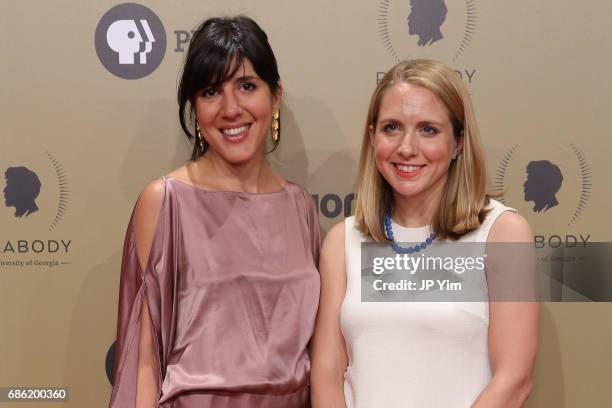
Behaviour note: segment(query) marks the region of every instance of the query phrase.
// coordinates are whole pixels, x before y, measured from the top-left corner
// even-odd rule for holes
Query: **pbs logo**
[[[134,3],[124,3],[113,7],[104,14],[98,23],[95,34],[95,46],[98,57],[105,68],[114,75],[126,79],[137,79],[142,78],[150,74],[159,66],[163,59],[166,51],[166,37],[165,30],[161,21],[157,15],[147,7]]]

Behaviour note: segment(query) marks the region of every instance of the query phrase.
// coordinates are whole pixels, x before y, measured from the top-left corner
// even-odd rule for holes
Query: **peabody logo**
[[[10,160],[0,160],[0,172],[4,175],[3,197],[4,207],[0,206],[0,219],[3,235],[0,241],[0,268],[31,270],[38,267],[51,268],[70,264],[68,257],[71,251],[72,240],[65,237],[58,237],[55,232],[66,213],[69,206],[70,193],[65,172],[57,158],[50,151],[39,151],[28,149],[21,151],[17,149],[10,152]]]
[[[554,157],[533,157],[519,153],[519,146],[515,145],[507,151],[497,168],[495,183],[495,190],[505,192],[502,201],[509,202],[511,206],[529,205],[527,212],[566,217],[569,226],[573,224],[584,212],[590,198],[592,186],[592,176],[590,166],[584,155],[574,144],[570,144],[567,153],[558,154]]]
[[[537,213],[544,212],[559,204],[555,194],[561,189],[563,178],[562,172],[559,167],[547,160],[540,160],[536,161],[531,161],[526,165],[527,179],[523,185],[524,189],[524,197],[525,201],[534,201],[533,211]]]
[[[6,186],[4,190],[5,205],[8,207],[15,207],[15,217],[26,217],[39,209],[35,201],[40,192],[41,184],[40,180],[37,174],[26,167],[22,166],[10,167],[5,171]]]
[[[104,67],[113,74],[123,79],[138,79],[149,75],[159,66],[163,59],[166,51],[166,37],[163,25],[158,16],[148,8],[136,3],[123,3],[112,8],[103,15],[97,26],[95,34],[95,45],[97,54]]]
[[[470,43],[476,23],[476,15],[475,0],[455,1],[433,0],[381,0],[379,4],[378,20],[379,32],[386,48],[397,61],[417,55],[420,57],[439,58],[446,56],[454,61],[461,55]]]
[[[37,163],[41,170],[36,170],[29,164],[14,165],[4,169],[5,185],[3,190],[4,198],[4,205],[12,211],[14,217],[21,220],[37,218],[38,213],[43,213],[42,218],[49,220],[48,228],[51,232],[61,220],[67,209],[69,194],[65,173],[59,162],[51,153],[47,151],[48,165],[40,167],[41,163]],[[55,198],[55,208],[40,208],[39,198],[41,191],[46,192],[44,203],[49,206],[49,198]],[[49,182],[47,178],[55,176],[55,183]],[[46,180],[44,184],[41,180]],[[44,175],[40,177],[39,173]]]

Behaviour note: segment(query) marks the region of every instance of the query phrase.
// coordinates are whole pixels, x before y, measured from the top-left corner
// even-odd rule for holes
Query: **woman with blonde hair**
[[[425,254],[439,242],[482,243],[533,243],[532,231],[524,218],[487,195],[485,161],[469,93],[464,84],[451,68],[433,60],[414,60],[400,63],[390,70],[379,83],[371,99],[362,143],[355,214],[331,229],[324,243],[319,266],[321,277],[321,296],[313,340],[311,382],[313,407],[383,408],[402,407],[521,407],[530,393],[537,343],[539,306],[533,301],[498,302],[489,297],[490,301],[394,302],[362,302],[362,242],[374,242],[389,245],[396,254]],[[493,265],[487,261],[484,287],[491,286]],[[528,260],[522,263],[531,269],[534,265]],[[409,246],[399,242],[417,242]]]

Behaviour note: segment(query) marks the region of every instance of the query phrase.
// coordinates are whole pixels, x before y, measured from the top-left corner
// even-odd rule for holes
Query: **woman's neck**
[[[418,227],[431,225],[437,212],[438,206],[442,196],[444,184],[440,184],[442,188],[437,188],[414,197],[407,197],[394,193],[394,201],[392,213],[393,220],[400,225],[407,227]]]
[[[215,190],[232,191],[255,193],[276,191],[282,188],[283,182],[271,169],[263,156],[252,159],[243,163],[230,163],[222,158],[213,151],[208,151],[196,161],[190,164],[193,176],[198,180],[199,184]]]

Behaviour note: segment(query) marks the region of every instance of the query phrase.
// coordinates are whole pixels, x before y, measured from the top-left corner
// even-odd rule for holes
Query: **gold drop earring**
[[[272,119],[271,131],[271,135],[274,142],[277,142],[279,138],[279,113],[280,112],[276,111],[272,114],[273,121]]]
[[[196,144],[197,142],[199,146],[201,151],[204,151],[204,147],[203,138],[201,134],[200,128],[198,123],[196,120]]]

